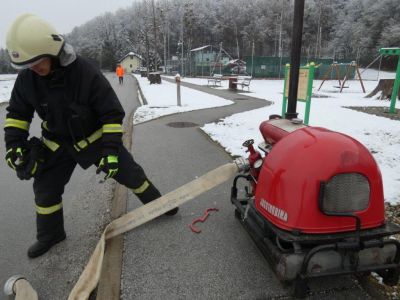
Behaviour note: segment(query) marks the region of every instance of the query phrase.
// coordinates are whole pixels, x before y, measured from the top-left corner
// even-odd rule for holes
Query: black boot
[[[66,236],[64,228],[63,215],[63,208],[53,213],[49,214],[36,214],[37,232],[37,240],[28,250],[28,257],[33,258],[40,256],[47,252],[51,247],[60,242],[64,240]]]
[[[65,240],[66,236],[65,231],[64,233],[48,241],[36,241],[33,245],[29,247],[28,252],[27,254],[29,258],[34,258],[42,255],[52,248],[51,247],[60,242],[64,240]]]

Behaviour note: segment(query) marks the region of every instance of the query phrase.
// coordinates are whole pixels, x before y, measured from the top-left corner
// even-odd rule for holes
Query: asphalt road
[[[177,215],[173,217],[163,216],[126,234],[125,239],[124,265],[122,279],[122,299],[289,299],[291,289],[279,283],[266,261],[253,242],[234,216],[234,209],[230,202],[230,181],[183,205]],[[232,161],[231,157],[218,145],[210,140],[199,128],[203,124],[215,121],[230,114],[260,107],[266,102],[250,98],[234,93],[197,86],[185,83],[186,86],[213,93],[232,100],[239,98],[234,105],[202,110],[168,116],[134,126],[133,135],[133,156],[143,166],[149,177],[164,194],[219,166]],[[312,281],[309,299],[368,299],[369,297],[350,276],[329,278]],[[193,233],[188,226],[194,218],[202,216],[206,208],[219,208],[219,212],[213,212],[205,222],[198,225],[203,231],[199,234]],[[173,122],[191,122],[199,125],[187,128],[174,128],[167,125]],[[133,209],[141,204],[134,196],[130,194],[129,209]]]
[[[34,259],[28,259],[26,253],[27,249],[35,240],[36,229],[35,224],[35,212],[32,187],[32,181],[20,181],[4,161],[5,149],[3,141],[4,133],[1,128],[0,133],[0,244],[0,300],[5,298],[2,289],[6,280],[11,276],[17,274],[23,274],[38,292],[41,300],[66,299],[92,252],[104,227],[110,221],[109,210],[114,184],[112,180],[102,184],[98,183],[103,176],[96,176],[94,167],[84,170],[79,167],[76,168],[72,177],[66,188],[63,198],[66,231],[67,239],[54,247],[44,256]],[[113,74],[107,74],[125,109],[127,115],[139,105],[136,89],[136,84],[131,76],[126,76],[124,85],[119,87],[117,77]],[[31,135],[40,136],[39,119],[35,117],[31,127]],[[0,108],[0,118],[4,121],[6,112],[4,103]]]

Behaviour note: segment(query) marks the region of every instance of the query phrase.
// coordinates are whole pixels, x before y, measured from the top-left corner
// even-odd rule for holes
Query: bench
[[[238,76],[237,81],[237,85],[240,85],[242,88],[243,91],[244,87],[248,87],[247,88],[249,92],[249,88],[251,81],[252,78],[250,77]]]
[[[221,82],[223,75],[221,74],[214,74],[212,78],[208,78],[208,82],[207,85],[210,85],[210,82],[213,86],[217,86],[217,83],[220,87],[221,86]]]

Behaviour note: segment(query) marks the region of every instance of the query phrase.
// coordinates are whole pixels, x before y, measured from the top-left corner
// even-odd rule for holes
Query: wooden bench
[[[217,83],[220,87],[221,86],[221,82],[223,75],[221,74],[214,74],[212,78],[208,78],[208,82],[207,85],[210,85],[210,82],[213,86],[217,86]]]
[[[252,78],[250,77],[238,76],[237,83],[238,86],[239,84],[242,88],[243,91],[244,87],[248,87],[247,88],[249,92],[249,88],[251,81]]]

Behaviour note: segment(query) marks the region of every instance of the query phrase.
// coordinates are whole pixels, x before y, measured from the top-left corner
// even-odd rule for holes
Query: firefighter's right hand
[[[22,166],[25,162],[26,164],[26,151],[27,150],[22,147],[15,147],[7,149],[6,156],[5,158],[8,165],[8,166],[14,170],[19,166]]]
[[[28,142],[28,150],[25,152],[24,163],[21,165],[16,166],[16,172],[19,179],[24,180],[28,180],[36,176],[41,172],[43,168],[43,164],[45,160],[45,149],[43,144],[41,140],[33,136]]]

